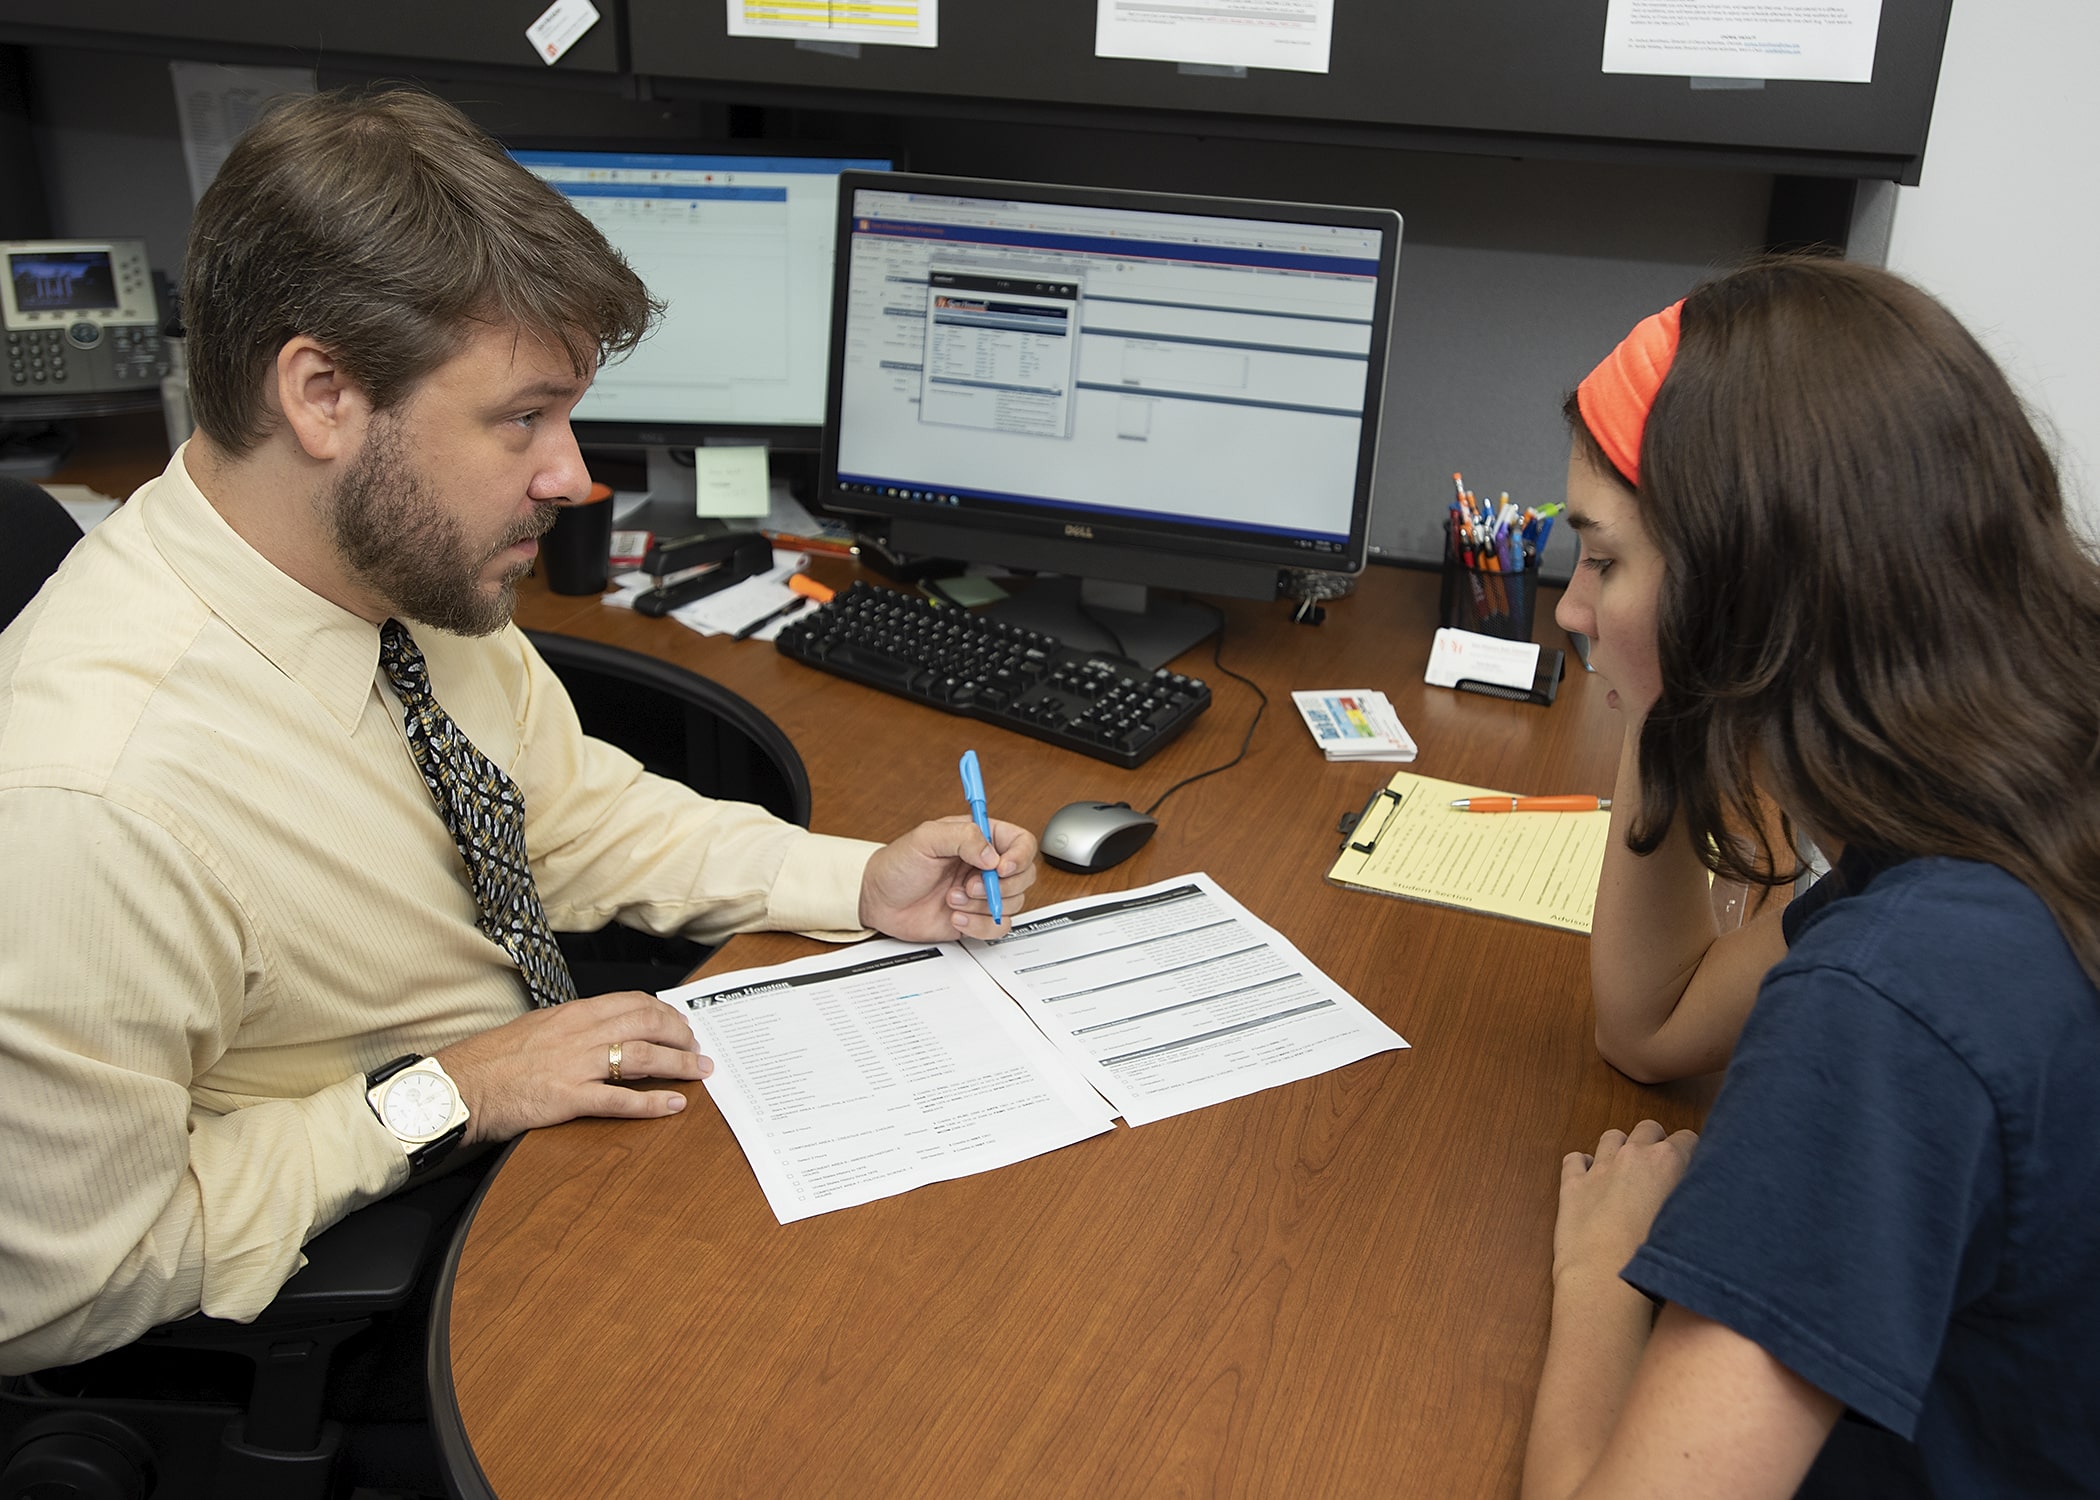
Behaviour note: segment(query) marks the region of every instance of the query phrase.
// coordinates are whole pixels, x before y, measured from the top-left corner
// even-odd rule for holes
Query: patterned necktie
[[[433,698],[424,658],[406,628],[391,618],[382,625],[380,661],[405,708],[404,720],[410,752],[466,865],[480,913],[478,928],[515,960],[534,1006],[558,1004],[576,997],[574,981],[552,933],[527,861],[523,796],[511,778],[478,751]]]

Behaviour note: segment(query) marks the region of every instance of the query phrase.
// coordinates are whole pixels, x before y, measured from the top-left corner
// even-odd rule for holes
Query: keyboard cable
[[[1150,816],[1175,792],[1197,781],[1233,768],[1243,760],[1251,744],[1252,737],[1264,714],[1269,701],[1265,691],[1255,682],[1222,662],[1222,648],[1225,630],[1225,618],[1222,610],[1208,601],[1190,600],[1195,604],[1210,611],[1217,621],[1213,642],[1213,667],[1252,689],[1258,700],[1257,708],[1246,730],[1237,754],[1229,761],[1189,776],[1173,784],[1143,811]]]

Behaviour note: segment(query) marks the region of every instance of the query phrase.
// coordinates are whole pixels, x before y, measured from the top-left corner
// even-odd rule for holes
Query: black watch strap
[[[374,1088],[407,1067],[423,1059],[421,1054],[409,1053],[396,1058],[384,1064],[366,1075],[366,1086],[368,1090]]]
[[[439,1164],[455,1150],[464,1139],[467,1127],[464,1122],[448,1132],[410,1151],[407,1156],[412,1177]]]

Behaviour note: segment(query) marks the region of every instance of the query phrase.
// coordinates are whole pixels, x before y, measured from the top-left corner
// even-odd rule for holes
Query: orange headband
[[[1641,446],[1644,429],[1657,390],[1671,367],[1679,340],[1680,301],[1645,319],[1578,385],[1577,405],[1590,434],[1628,483],[1638,488]]]

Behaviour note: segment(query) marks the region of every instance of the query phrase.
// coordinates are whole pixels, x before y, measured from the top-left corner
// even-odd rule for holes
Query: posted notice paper
[[[1221,67],[1255,67],[1324,73],[1329,71],[1334,0],[1156,0],[1097,0],[1096,56],[1181,62]]]
[[[1608,0],[1601,71],[1608,73],[1871,83],[1882,0]]]
[[[762,37],[769,36],[813,41],[935,47],[938,43],[938,0],[726,0],[727,31],[730,36]]]
[[[1196,873],[1135,891],[1068,902],[1025,917],[1000,941],[913,945],[883,938],[779,966],[718,975],[662,994],[686,1019],[715,1070],[705,1082],[782,1224],[1019,1161],[1110,1130],[1118,1113],[1133,1127],[1298,1080],[1408,1044],[1209,879]]]

